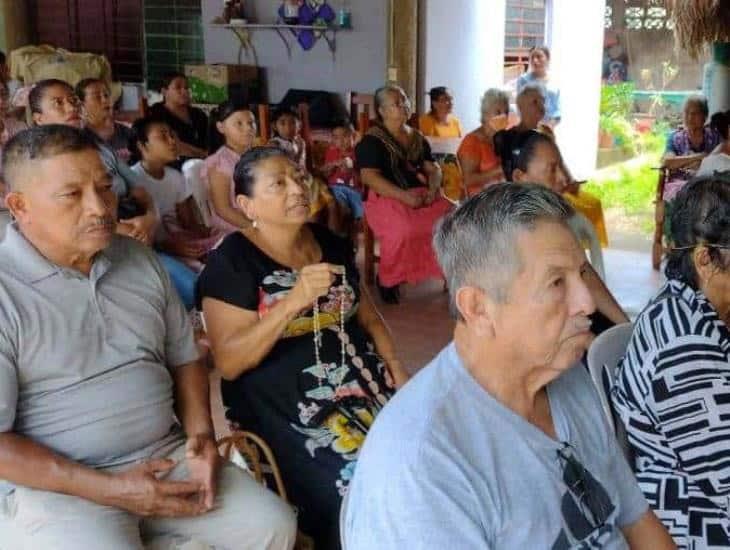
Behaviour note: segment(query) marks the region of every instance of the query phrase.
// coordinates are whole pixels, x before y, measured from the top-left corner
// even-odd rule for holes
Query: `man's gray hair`
[[[506,92],[497,88],[489,88],[484,94],[481,99],[480,111],[482,122],[485,122],[485,116],[487,112],[491,110],[494,105],[499,104],[503,104],[508,112],[509,108],[509,98]]]
[[[32,161],[45,159],[66,153],[76,152],[88,149],[98,150],[97,142],[89,131],[77,129],[67,125],[52,124],[32,127],[17,134],[4,146],[2,153],[2,176],[10,191],[17,190],[23,182],[19,181],[18,170]]]
[[[538,93],[541,97],[546,98],[546,90],[544,85],[538,82],[529,82],[517,93],[516,100],[518,101],[526,95],[530,93]]]
[[[523,231],[533,231],[539,221],[553,221],[565,224],[574,213],[573,208],[560,196],[546,187],[530,183],[499,183],[491,186],[486,190],[471,198],[443,218],[436,229],[433,243],[439,263],[449,286],[451,313],[458,319],[463,319],[455,306],[455,296],[459,289],[465,286],[481,287],[492,299],[503,304],[508,298],[512,282],[522,269],[522,260],[517,244],[518,235]]]

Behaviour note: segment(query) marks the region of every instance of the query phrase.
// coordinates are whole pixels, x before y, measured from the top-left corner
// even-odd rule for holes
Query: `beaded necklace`
[[[345,295],[347,291],[347,283],[346,272],[343,266],[342,281],[338,290],[340,302],[339,307],[339,323],[338,334],[341,345],[341,355],[340,366],[344,368],[346,364],[346,347],[347,339],[345,336]],[[319,303],[319,299],[315,299],[313,305],[313,335],[316,366],[324,371],[326,377],[329,381],[329,374],[330,366],[322,364],[320,355],[321,353],[322,337],[321,326],[319,316],[320,312]],[[322,384],[322,376],[318,379],[320,388]]]

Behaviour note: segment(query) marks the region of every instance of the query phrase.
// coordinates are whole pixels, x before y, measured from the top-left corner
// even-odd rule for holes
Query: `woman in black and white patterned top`
[[[647,500],[673,536],[678,547],[687,549],[726,548],[730,546],[730,334],[727,327],[730,309],[730,177],[716,176],[687,185],[677,196],[671,222],[675,232],[675,247],[669,254],[666,268],[667,282],[638,317],[631,342],[618,373],[613,396],[614,406],[625,424],[635,457],[636,475]]]

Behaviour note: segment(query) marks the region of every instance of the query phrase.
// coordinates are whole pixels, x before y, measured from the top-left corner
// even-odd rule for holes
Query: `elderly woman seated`
[[[299,508],[299,527],[315,539],[317,549],[338,549],[338,517],[341,498],[346,493],[359,451],[374,417],[408,376],[396,358],[396,349],[389,333],[360,281],[351,244],[320,225],[307,223],[309,216],[308,191],[301,169],[279,148],[258,146],[243,154],[235,169],[234,178],[237,205],[252,222],[250,228],[231,233],[211,255],[198,281],[198,303],[204,312],[215,365],[223,377],[222,392],[228,421],[262,435],[276,456],[290,500]]]
[[[720,144],[720,135],[717,130],[706,124],[709,113],[707,101],[703,95],[691,95],[685,101],[683,109],[683,126],[670,134],[667,143],[663,162],[670,170],[669,180],[665,184],[662,198],[667,202],[672,199],[694,174],[694,170],[687,168],[692,166],[696,168],[698,160],[710,153]]]
[[[506,93],[495,88],[486,91],[481,100],[481,126],[465,136],[459,147],[457,154],[467,191],[471,195],[481,190],[488,185],[505,180],[499,156],[495,151],[494,144],[494,137],[497,132],[505,128],[509,111],[509,99]]]
[[[730,310],[730,182],[727,177],[715,176],[691,182],[679,192],[671,219],[676,243],[668,253],[666,268],[667,281],[637,319],[632,339],[615,381],[613,403],[626,428],[635,456],[636,476],[647,500],[673,536],[679,548],[726,548],[730,546],[730,483],[730,385],[728,376],[730,361],[730,337],[727,326]]]
[[[429,278],[442,278],[431,244],[434,223],[449,210],[450,204],[439,195],[441,172],[432,156],[429,144],[421,133],[407,125],[411,104],[402,88],[395,86],[385,86],[375,92],[376,121],[356,147],[355,152],[362,182],[370,192],[364,207],[367,221],[375,236],[380,242],[380,257],[378,283],[381,296],[386,303],[398,303],[400,283],[418,283]]]

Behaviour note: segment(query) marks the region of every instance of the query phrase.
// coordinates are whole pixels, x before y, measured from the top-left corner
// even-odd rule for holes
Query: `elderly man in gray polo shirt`
[[[10,189],[5,202],[15,218],[0,246],[0,548],[8,549],[136,549],[158,536],[174,536],[220,548],[283,549],[293,547],[296,529],[292,509],[240,470],[219,459],[210,415],[207,371],[200,361],[186,314],[165,271],[149,249],[129,238],[114,235],[116,203],[110,180],[93,142],[77,129],[53,125],[34,128],[16,136],[5,146],[3,160],[4,178]]]

